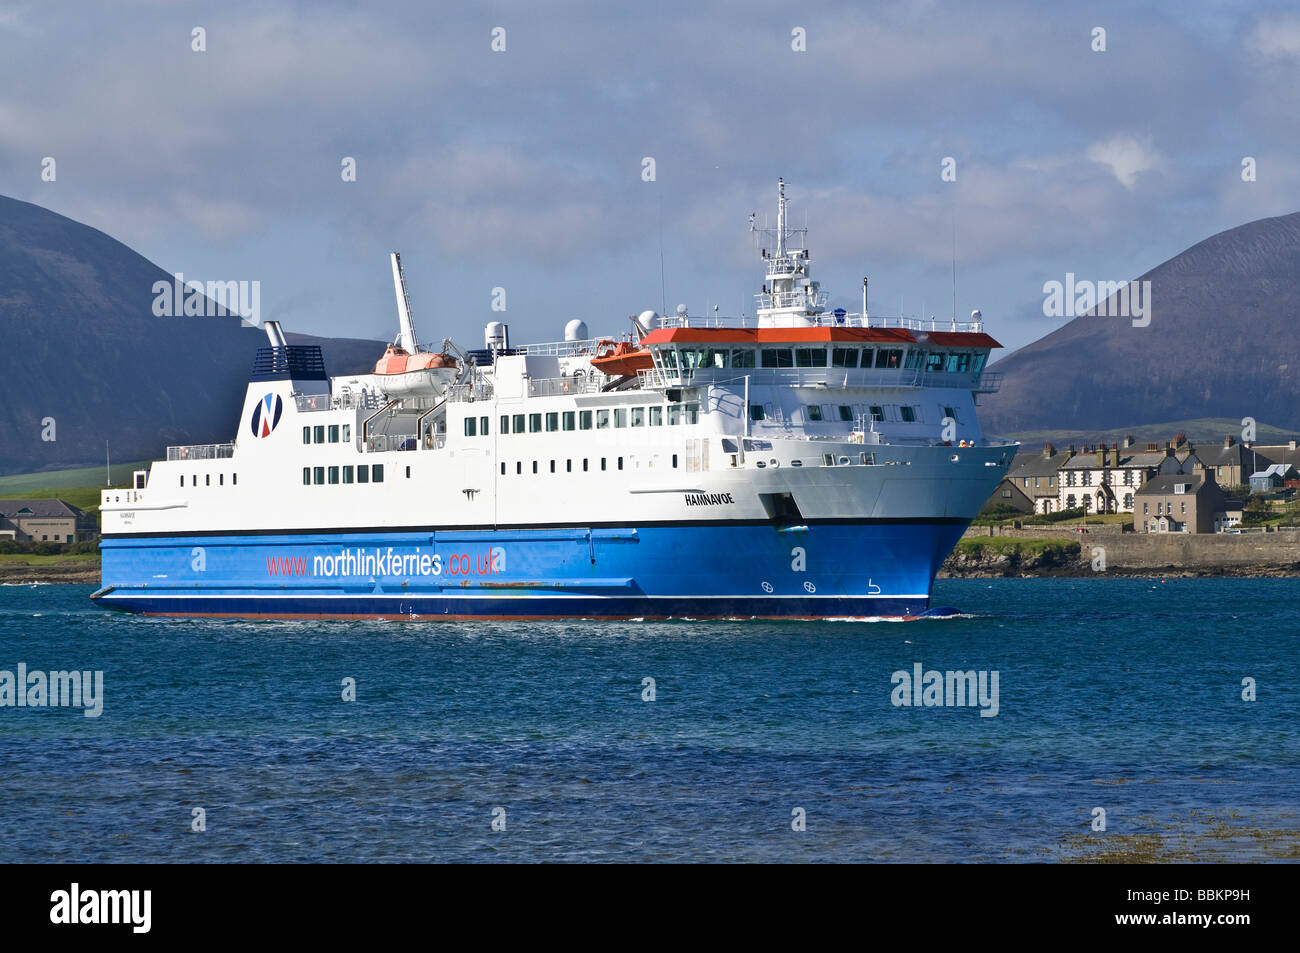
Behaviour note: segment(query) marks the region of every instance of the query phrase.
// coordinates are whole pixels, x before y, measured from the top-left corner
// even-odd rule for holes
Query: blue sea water
[[[770,622],[372,623],[197,621],[120,616],[91,607],[88,586],[0,586],[0,670],[103,670],[105,707],[97,719],[74,709],[0,707],[0,861],[1049,861],[1082,857],[1103,838],[1133,834],[1188,838],[1197,859],[1273,860],[1300,832],[1295,792],[1300,781],[1300,607],[1295,579],[1040,579],[938,581],[934,604],[959,606],[966,617],[912,622]],[[891,676],[920,662],[926,669],[998,671],[997,717],[981,717],[977,707],[895,707]],[[1096,807],[1106,810],[1107,832],[1090,829]],[[356,701],[342,700],[344,678],[356,679]],[[1257,701],[1241,699],[1246,677],[1256,680]],[[191,830],[195,807],[205,811],[206,831]],[[643,701],[644,678],[654,678],[655,700]],[[491,829],[496,808],[504,808],[505,831]],[[791,826],[798,808],[806,814],[806,830]]]

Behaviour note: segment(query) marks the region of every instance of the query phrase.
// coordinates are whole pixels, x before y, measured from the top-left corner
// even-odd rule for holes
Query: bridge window
[[[609,420],[610,415],[608,410],[598,410],[596,413],[596,429],[599,430],[608,429],[610,421]]]
[[[340,481],[340,468],[337,466],[332,466],[328,468],[328,482],[332,485],[337,485]]]
[[[480,433],[483,437],[489,435],[489,422],[490,418],[486,416],[479,417],[479,425]],[[345,425],[345,440],[347,437],[347,428]]]
[[[765,417],[763,405],[759,404],[750,405],[750,419],[756,421],[762,421]]]
[[[910,406],[902,406],[900,409],[901,419],[905,422],[915,422],[916,416],[914,408]]]
[[[477,434],[477,422],[475,417],[466,417],[464,421],[464,435],[468,437],[475,437]]]
[[[913,348],[908,350],[904,365],[905,369],[916,369],[922,366],[925,360],[925,351]]]
[[[545,420],[547,432],[553,432],[559,430],[559,416],[558,412],[551,412],[546,414]]]
[[[371,468],[372,483],[380,483],[384,481],[384,466],[380,464],[374,464]]]
[[[358,484],[365,484],[369,482],[369,465],[359,465],[357,468],[357,480]]]
[[[311,426],[306,426],[302,428],[303,444],[311,444]]]
[[[821,407],[816,405],[812,405],[805,408],[810,422],[819,422],[823,420],[823,416]]]
[[[796,363],[798,367],[819,367],[823,368],[827,366],[827,349],[823,348],[795,348]]]
[[[662,426],[663,422],[663,407],[651,407],[649,410],[649,426]]]
[[[870,415],[873,422],[884,422],[884,411],[882,406],[878,405],[872,405],[869,409]]]
[[[854,418],[852,406],[846,405],[840,405],[838,409],[839,415],[840,421],[851,422]]]
[[[684,410],[685,422],[687,425],[698,424],[700,404],[696,403],[685,404]]]
[[[583,411],[579,413],[579,425],[581,430],[591,430],[593,426],[593,411]]]
[[[645,408],[639,407],[631,408],[630,426],[635,427],[640,427],[645,425]]]
[[[857,368],[861,349],[852,347],[836,347],[832,349],[832,366],[846,368]]]
[[[343,484],[352,484],[354,481],[354,467],[350,465],[347,465],[342,468],[342,480]]]
[[[978,352],[973,355],[972,366],[972,372],[979,373],[984,365],[987,357],[987,352]]]
[[[575,412],[570,411],[562,413],[562,427],[564,431],[571,431],[575,430],[576,420]]]
[[[342,427],[342,442],[351,442],[351,424],[344,424]],[[486,425],[483,430],[486,432]]]
[[[754,349],[748,348],[742,349],[734,349],[731,353],[731,366],[734,368],[753,368],[755,365],[755,353]]]
[[[943,370],[945,354],[939,352],[935,352],[927,355],[924,369],[927,373],[939,371]]]
[[[627,425],[627,409],[623,408],[616,408],[613,413],[614,421],[615,428],[625,428]]]
[[[970,366],[970,360],[971,354],[962,352],[964,353],[953,353],[948,355],[946,365],[946,371],[953,373],[968,373]]]
[[[892,369],[900,367],[902,363],[903,353],[903,349],[885,349],[883,348],[876,351],[875,367]]]
[[[317,485],[322,485],[325,481],[325,472],[324,467],[315,467],[313,471],[313,482]]]
[[[314,442],[318,444],[325,442],[325,429],[323,425],[314,427]]]
[[[512,431],[517,434],[521,434],[525,432],[525,414],[514,414],[512,420]]]
[[[794,366],[793,353],[792,348],[763,348],[762,353],[762,367],[767,368],[788,368]]]
[[[528,415],[529,433],[536,433],[542,431],[542,414],[538,413],[533,413]]]
[[[339,425],[330,425],[328,429],[329,443],[339,443]]]

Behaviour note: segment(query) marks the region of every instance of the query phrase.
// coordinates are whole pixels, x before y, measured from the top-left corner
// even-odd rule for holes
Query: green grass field
[[[1085,443],[1092,445],[1100,441],[1110,444],[1121,444],[1127,435],[1132,435],[1139,446],[1144,449],[1147,442],[1155,442],[1162,445],[1179,433],[1184,433],[1195,446],[1219,446],[1227,434],[1241,440],[1242,423],[1240,419],[1220,418],[1203,418],[1106,430],[1083,431],[1075,430],[1040,430],[1019,432],[1000,436],[1021,441],[1029,449],[1041,448],[1044,443],[1052,443],[1061,451],[1072,442],[1077,448]],[[1293,432],[1260,422],[1256,426],[1256,443],[1263,445],[1284,444],[1296,436]]]
[[[89,467],[5,476],[0,477],[0,499],[36,499],[57,498],[91,513],[97,513],[106,472],[104,467]],[[111,469],[112,485],[116,487],[128,487],[131,483],[133,470],[147,468],[148,461],[114,464]]]
[[[1022,556],[1038,555],[1048,551],[1055,551],[1061,556],[1072,556],[1077,554],[1079,545],[1076,541],[1053,538],[1018,538],[997,536],[960,539],[957,545],[957,549],[967,555],[976,556],[984,552],[1003,554],[1018,553]]]
[[[99,553],[87,553],[44,555],[14,553],[12,554],[0,554],[0,568],[25,565],[36,566],[47,566],[72,563],[92,564],[99,561]]]

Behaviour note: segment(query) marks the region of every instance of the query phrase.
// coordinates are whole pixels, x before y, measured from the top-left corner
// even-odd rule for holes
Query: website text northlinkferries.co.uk
[[[312,556],[309,567],[308,557],[266,557],[268,575],[275,576],[449,576],[479,576],[504,574],[506,567],[505,548],[497,546],[477,553],[443,554],[422,552],[418,547],[414,553],[395,552],[393,548],[368,550],[364,549],[342,549],[336,554]]]

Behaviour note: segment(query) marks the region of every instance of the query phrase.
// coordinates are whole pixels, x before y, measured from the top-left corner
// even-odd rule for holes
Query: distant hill
[[[1238,421],[1247,416],[1293,430],[1300,429],[1300,336],[1295,325],[1300,311],[1300,212],[1253,222],[1212,236],[1141,276],[1151,281],[1152,317],[1148,327],[1134,327],[1128,318],[1081,316],[991,366],[1005,375],[999,392],[981,399],[980,418],[986,431],[998,434],[1050,430],[1086,432],[1200,418],[1224,418]],[[1083,278],[1123,277],[1079,275]]]
[[[1041,430],[1017,432],[1005,435],[1021,442],[1024,450],[1041,450],[1044,444],[1051,443],[1061,450],[1070,445],[1122,444],[1125,437],[1132,436],[1137,444],[1153,442],[1162,444],[1181,433],[1196,446],[1217,446],[1228,436],[1241,443],[1242,438],[1240,418],[1186,420],[1108,429],[1056,430]],[[1263,445],[1283,444],[1296,437],[1295,432],[1272,426],[1262,421],[1257,421],[1255,443]]]
[[[172,280],[172,275],[104,233],[30,203],[0,196],[0,421],[0,474],[103,463],[106,440],[116,460],[154,458],[166,444],[224,442],[233,436],[245,384],[257,348],[266,341],[263,331],[244,325],[238,317],[157,317],[153,315],[154,282]],[[320,343],[330,373],[354,373],[368,370],[383,349],[382,342],[347,339],[320,339],[290,334],[293,343]],[[42,441],[43,419],[55,418],[55,441]]]

